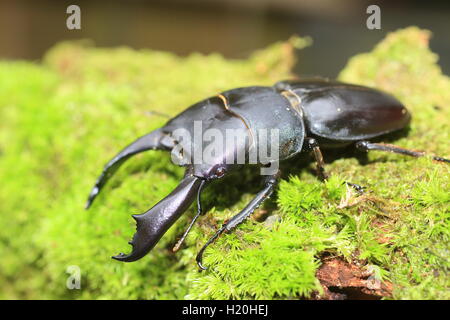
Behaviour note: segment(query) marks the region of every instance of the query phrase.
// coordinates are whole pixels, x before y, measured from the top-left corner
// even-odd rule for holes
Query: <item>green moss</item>
[[[137,51],[126,48],[108,49],[95,48],[84,42],[61,44],[50,50],[41,64],[4,61],[0,63],[0,180],[2,184],[0,191],[0,249],[2,256],[0,263],[0,297],[7,298],[183,298],[189,291],[186,281],[187,271],[193,267],[191,257],[170,254],[168,249],[183,226],[183,221],[170,231],[148,258],[133,264],[124,264],[113,261],[110,256],[129,249],[127,243],[135,229],[130,214],[144,211],[173,189],[182,176],[183,170],[173,165],[167,153],[152,152],[141,155],[130,161],[120,170],[90,211],[83,210],[87,194],[105,162],[124,146],[138,136],[162,125],[167,120],[153,111],[173,116],[191,104],[225,89],[244,85],[270,84],[281,78],[289,77],[293,62],[293,48],[307,45],[308,41],[293,37],[289,42],[275,44],[254,54],[246,60],[229,61],[217,54],[205,56],[196,53],[184,58],[167,53],[152,51]],[[81,268],[82,290],[66,290],[66,268],[75,264]]]
[[[341,256],[352,262],[358,263],[375,278],[393,283],[393,298],[423,298],[428,299],[449,298],[448,255],[450,229],[449,192],[449,166],[435,163],[426,158],[417,160],[396,155],[374,152],[368,155],[368,163],[363,166],[354,158],[339,159],[326,166],[333,177],[323,185],[312,173],[303,171],[281,182],[276,196],[277,208],[273,213],[280,216],[281,221],[268,231],[255,222],[249,221],[233,235],[225,236],[206,252],[205,263],[212,267],[204,275],[191,271],[189,298],[289,298],[309,295],[320,288],[313,280],[323,255]],[[362,54],[352,58],[339,76],[341,80],[380,88],[392,93],[404,102],[411,111],[414,117],[408,137],[397,139],[396,144],[409,148],[423,150],[448,157],[450,136],[449,124],[450,86],[449,78],[443,75],[436,63],[438,58],[428,48],[429,32],[412,27],[388,35],[371,53]],[[368,188],[368,193],[362,197],[343,185],[343,180],[358,183]],[[294,289],[287,288],[274,293],[273,289],[292,281],[292,274],[296,280]],[[213,233],[211,229],[196,236],[200,245]],[[226,211],[226,219],[233,213]]]
[[[387,245],[387,259],[385,265],[389,277],[394,283],[393,298],[416,299],[450,299],[450,280],[448,276],[450,237],[450,202],[449,167],[426,158],[413,160],[395,155],[386,156],[380,153],[375,153],[369,157],[373,161],[364,175],[369,183],[360,181],[371,188],[378,195],[396,202],[386,208],[395,218],[386,221],[389,232],[386,236],[393,238]],[[413,114],[413,119],[408,136],[395,142],[399,145],[449,157],[450,126],[448,120],[450,116],[450,79],[442,73],[437,63],[438,57],[429,50],[428,43],[430,32],[411,27],[391,34],[369,54],[362,54],[352,58],[340,76],[342,80],[374,86],[393,93],[406,104]]]
[[[309,166],[299,162],[298,170],[283,178],[275,195],[262,207],[272,216],[263,223],[250,219],[232,233],[224,235],[205,251],[204,263],[210,267],[206,272],[198,273],[194,257],[200,247],[224,221],[234,215],[249,201],[259,188],[259,178],[250,169],[215,183],[205,190],[204,202],[208,210],[188,237],[184,249],[175,254],[169,251],[194,213],[194,207],[173,227],[150,254],[138,262],[125,264],[110,260],[111,255],[129,250],[127,243],[136,228],[129,214],[143,212],[175,188],[184,171],[173,165],[167,152],[148,152],[131,159],[111,181],[90,211],[82,210],[87,193],[103,165],[122,147],[139,136],[162,125],[167,119],[157,113],[174,115],[194,102],[226,89],[247,85],[270,84],[289,76],[294,62],[292,47],[301,48],[310,42],[306,39],[294,38],[257,52],[246,60],[227,60],[216,54],[206,56],[195,54],[182,58],[168,53],[124,48],[110,49],[93,48],[87,43],[63,43],[49,51],[42,63],[0,62],[0,190],[0,251],[0,298],[13,298],[151,299],[188,298],[196,299],[289,298],[308,297],[315,292],[323,292],[315,273],[323,258],[337,256],[359,264],[376,278],[394,283],[393,298],[449,299],[449,247],[450,225],[449,194],[450,168],[426,158],[417,160],[378,152],[369,153],[367,165],[362,165],[353,157],[341,158],[326,165],[331,178],[324,184],[319,181]],[[395,144],[449,157],[450,80],[439,69],[436,56],[428,48],[428,32],[413,27],[390,34],[371,52],[353,57],[339,77],[343,80],[377,87],[393,93],[407,105],[414,117],[408,137],[399,138]],[[81,268],[81,290],[68,290],[66,268],[74,264]],[[361,197],[345,185],[344,180],[367,186],[368,193]]]

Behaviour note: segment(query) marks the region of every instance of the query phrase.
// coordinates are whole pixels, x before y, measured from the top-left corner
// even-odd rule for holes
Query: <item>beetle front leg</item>
[[[202,257],[204,252],[206,248],[218,238],[221,234],[225,232],[229,232],[243,222],[261,205],[264,200],[271,196],[279,177],[280,173],[279,170],[276,174],[265,177],[265,186],[254,198],[241,212],[234,216],[219,229],[206,243],[200,250],[197,255],[196,260],[198,265],[200,269],[205,270],[208,269],[202,265]]]
[[[204,213],[202,209],[201,202],[201,193],[206,182],[206,181],[207,180],[203,181],[199,188],[197,195],[197,212],[186,230],[183,234],[182,236],[175,245],[172,250],[173,252],[177,252],[180,248],[181,246],[184,242],[187,236],[194,225],[196,221],[199,217],[201,215]]]
[[[427,154],[424,152],[411,150],[389,144],[376,143],[372,143],[368,141],[360,141],[356,143],[356,148],[362,151],[369,152],[367,151],[374,150],[383,151],[400,154],[415,157],[421,157]],[[450,160],[445,158],[436,156],[432,156],[432,159],[436,161],[450,163]]]

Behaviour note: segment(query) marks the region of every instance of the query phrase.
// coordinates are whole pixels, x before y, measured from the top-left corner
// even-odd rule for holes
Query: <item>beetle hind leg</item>
[[[121,151],[112,159],[106,164],[101,174],[98,178],[89,195],[85,208],[88,209],[91,205],[109,179],[119,168],[122,164],[132,156],[147,150],[170,150],[172,146],[163,139],[165,136],[161,129],[158,129],[137,139],[137,140],[130,144]]]
[[[375,150],[388,152],[400,154],[415,157],[419,157],[426,156],[425,152],[406,149],[404,148],[389,144],[378,143],[374,143],[367,141],[360,141],[356,143],[356,148],[362,151],[369,152],[367,151]],[[450,163],[450,159],[445,158],[437,156],[431,156],[434,161]]]

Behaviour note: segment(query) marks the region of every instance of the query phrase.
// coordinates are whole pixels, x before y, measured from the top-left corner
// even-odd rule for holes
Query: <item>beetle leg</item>
[[[326,181],[329,177],[325,170],[324,166],[325,164],[323,158],[323,156],[318,143],[315,138],[307,138],[308,147],[312,150],[314,156],[316,161],[316,167],[317,173],[320,178],[322,181]],[[364,187],[357,184],[345,181],[345,184],[354,188],[359,194],[363,194],[364,192]]]
[[[357,184],[345,181],[344,183],[349,186],[353,188],[361,195],[365,193],[365,187]]]
[[[180,239],[175,245],[172,250],[173,252],[177,252],[178,251],[185,240],[190,231],[194,225],[199,216],[203,214],[202,210],[201,201],[201,192],[207,180],[203,180],[199,188],[197,195],[197,212],[186,230]]]
[[[164,141],[167,139],[162,139],[167,136],[159,129],[155,130],[141,137],[126,147],[111,160],[106,164],[101,174],[97,180],[89,195],[85,208],[88,209],[103,187],[109,179],[119,168],[124,162],[132,156],[141,152],[146,151],[151,149],[156,150],[169,150],[173,147],[170,141]]]
[[[356,143],[356,148],[363,151],[367,152],[371,150],[385,151],[414,157],[418,157],[425,156],[425,152],[411,150],[389,144],[376,143],[372,143],[368,141],[360,141]],[[432,156],[432,159],[436,161],[450,163],[450,160],[448,159],[436,156]]]
[[[223,225],[206,243],[200,250],[195,258],[200,269],[205,270],[208,269],[202,265],[202,257],[205,250],[208,246],[212,243],[224,232],[228,232],[235,228],[240,224],[247,218],[261,205],[263,201],[271,195],[278,180],[280,174],[279,170],[276,174],[268,176],[265,180],[265,186],[254,198],[241,212],[234,216]]]
[[[324,164],[323,156],[318,143],[315,138],[307,138],[308,147],[309,147],[313,154],[316,161],[316,167],[317,173],[321,180],[325,181],[328,177],[328,176],[325,171]]]

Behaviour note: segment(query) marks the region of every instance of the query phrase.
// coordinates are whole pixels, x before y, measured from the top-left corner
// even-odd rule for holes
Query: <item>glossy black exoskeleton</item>
[[[226,158],[229,154],[243,152],[247,156],[252,145],[258,146],[263,143],[256,133],[261,129],[278,129],[279,134],[277,146],[279,157],[271,162],[284,160],[290,158],[304,150],[312,151],[317,163],[318,173],[323,180],[327,178],[324,170],[321,149],[338,148],[352,145],[363,151],[375,150],[388,151],[418,157],[425,153],[405,149],[391,145],[368,142],[371,139],[386,135],[406,127],[410,121],[410,115],[404,105],[391,95],[372,88],[321,79],[282,81],[271,87],[256,86],[233,89],[199,102],[190,107],[172,119],[164,126],[140,138],[125,148],[107,164],[92,190],[87,203],[88,208],[112,174],[116,171],[123,162],[133,155],[148,150],[174,150],[180,142],[174,134],[175,130],[183,129],[194,136],[194,121],[201,122],[202,130],[215,129],[225,133],[227,129],[246,129],[248,139],[235,145],[233,150],[228,150],[217,154],[212,163],[194,163],[190,154],[181,155],[186,159],[180,163],[187,167],[185,176],[175,190],[143,214],[133,216],[137,224],[137,230],[131,242],[133,251],[129,254],[120,254],[112,258],[128,262],[140,259],[150,251],[174,222],[186,211],[193,201],[197,199],[198,211],[184,235],[174,249],[177,250],[201,212],[200,194],[203,188],[209,181],[220,178],[241,165],[227,163]],[[201,259],[204,249],[223,232],[229,231],[245,220],[272,192],[279,176],[279,172],[264,176],[264,187],[242,211],[225,223],[200,251],[197,257],[198,264],[202,269]],[[273,163],[259,161],[254,165],[267,166]],[[449,160],[438,157],[432,157],[438,161],[450,162]]]

